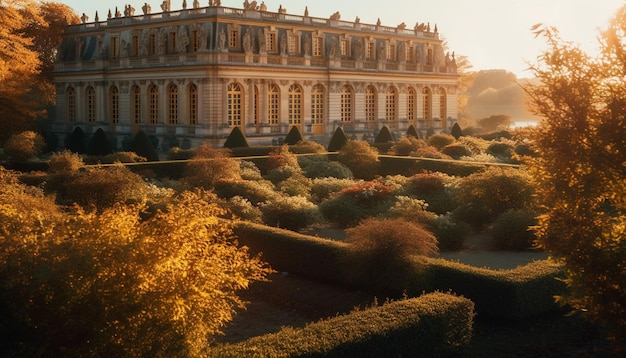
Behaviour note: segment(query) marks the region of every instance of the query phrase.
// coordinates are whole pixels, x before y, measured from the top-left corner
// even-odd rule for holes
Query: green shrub
[[[322,145],[314,141],[306,140],[302,140],[294,145],[290,145],[290,152],[297,154],[320,153],[326,153],[326,148]]]
[[[418,255],[426,256],[437,253],[437,241],[434,235],[418,223],[399,218],[392,218],[382,219],[370,218],[363,220],[358,226],[346,230],[347,241],[350,245],[345,269],[350,281],[361,286],[372,288],[379,292],[399,295],[398,287],[405,287],[411,276],[416,274],[413,256]]]
[[[387,212],[383,214],[384,217],[393,218],[399,218],[422,225],[423,226],[430,229],[430,225],[437,217],[437,215],[429,211],[427,211],[428,205],[424,200],[417,199],[405,196],[398,196],[394,205]]]
[[[420,157],[434,159],[452,159],[452,157],[442,153],[436,148],[432,146],[426,146],[428,147],[423,147],[419,148],[413,152],[410,153],[410,156],[415,157]]]
[[[343,127],[337,127],[337,128],[333,134],[329,143],[328,147],[328,151],[331,152],[336,152],[341,150],[348,142],[348,138],[342,128]]]
[[[411,136],[407,135],[407,136],[403,137],[398,141],[391,147],[389,152],[394,155],[407,156],[413,152],[417,151],[419,148],[423,148],[429,145],[425,141],[416,137]]]
[[[278,194],[276,193],[274,185],[269,180],[241,180],[223,179],[214,183],[214,191],[219,197],[227,199],[236,196],[240,196],[248,200],[254,205],[258,205],[259,203],[274,199]]]
[[[299,166],[295,167],[288,165],[284,165],[286,166],[282,166],[269,170],[263,177],[268,180],[269,180],[276,185],[285,180],[295,177],[299,180],[301,179],[304,180],[309,179],[304,176],[302,169]]]
[[[440,151],[442,149],[446,146],[451,144],[455,142],[455,138],[452,135],[444,133],[439,133],[431,136],[427,139],[429,145],[434,147],[438,150]]]
[[[42,152],[45,147],[45,142],[42,136],[32,131],[25,131],[20,133],[12,135],[6,142],[4,145],[4,155],[15,161],[23,161],[37,157]]]
[[[457,199],[463,205],[454,211],[458,218],[472,225],[476,230],[491,222],[501,213],[511,209],[531,209],[534,204],[534,188],[528,173],[521,169],[497,168],[489,168],[483,172],[476,173],[460,180],[457,193]]]
[[[227,357],[348,357],[446,357],[458,355],[470,343],[473,327],[474,305],[470,300],[452,295],[440,293],[431,293],[416,298],[397,301],[310,324],[303,328],[297,329],[286,327],[277,333],[256,337],[240,343],[220,346],[210,350],[207,355],[218,358]]]
[[[247,180],[263,180],[261,173],[259,169],[253,162],[245,160],[240,160],[239,163],[240,171],[240,175],[242,179]]]
[[[263,220],[266,225],[279,227],[295,231],[306,227],[321,221],[321,216],[317,206],[309,201],[305,197],[297,196],[279,196],[260,205],[263,216]]]
[[[455,159],[458,159],[464,156],[468,156],[472,154],[471,153],[463,144],[458,143],[455,143],[447,145],[441,149],[441,153],[442,153]]]
[[[463,132],[458,122],[455,122],[452,127],[451,129],[451,133],[450,133],[454,138],[458,140],[462,135],[463,137]]]
[[[282,193],[286,194],[290,196],[301,196],[310,199],[310,192],[312,184],[312,180],[303,176],[304,175],[298,174],[300,175],[292,175],[276,184],[277,189]],[[277,171],[281,169],[275,169],[272,171]]]
[[[471,153],[471,155],[477,155],[485,153],[487,149],[491,142],[484,139],[478,137],[466,136],[461,136],[457,141],[465,146]]]
[[[327,156],[323,155],[317,155],[315,156],[302,156],[298,157],[299,164],[303,171],[305,176],[309,178],[320,178],[331,177],[341,179],[351,179],[353,176],[349,168],[339,162],[329,160]]]
[[[195,150],[193,149],[182,149],[178,147],[172,147],[168,153],[167,159],[170,160],[188,160],[194,157],[195,157]]]
[[[271,152],[270,152],[266,162],[266,172],[280,167],[289,166],[295,168],[300,169],[297,156],[290,151],[289,146],[286,144],[276,148]]]
[[[490,144],[486,151],[487,154],[490,154],[502,160],[510,160],[514,153],[514,147],[512,144],[504,142],[495,142]]]
[[[465,239],[471,232],[471,228],[468,224],[461,221],[454,220],[454,217],[449,213],[440,215],[429,224],[438,241],[438,246],[440,251],[455,251],[462,250]]]
[[[225,203],[225,207],[231,212],[239,219],[257,223],[262,223],[262,213],[260,209],[256,207],[248,200],[240,196],[235,196],[228,199]]]
[[[96,167],[74,172],[56,174],[50,177],[46,190],[56,193],[58,203],[70,205],[75,203],[85,208],[94,208],[101,210],[111,207],[117,203],[128,204],[142,202],[145,198],[146,184],[141,176],[132,172],[121,164],[110,167]]]
[[[149,138],[143,130],[139,130],[136,134],[131,143],[129,149],[129,151],[135,152],[138,155],[144,157],[149,161],[158,161],[159,158],[156,147]]]
[[[110,164],[117,163],[139,163],[148,161],[145,157],[142,157],[133,152],[117,152],[105,156],[101,159],[101,163],[106,163]]]
[[[324,178],[319,178],[313,179],[311,189],[310,191],[311,195],[311,200],[315,203],[320,203],[328,199],[342,191],[345,188],[350,186],[354,184],[354,181],[350,179],[343,179],[331,177]]]
[[[76,171],[84,166],[82,158],[76,153],[71,152],[68,150],[58,153],[53,153],[49,160],[49,174],[67,173]]]
[[[65,147],[72,152],[80,154],[84,153],[86,148],[86,136],[84,132],[80,127],[76,127],[70,134],[66,136],[65,141]]]
[[[106,134],[102,128],[98,128],[90,140],[86,150],[85,154],[95,156],[104,156],[110,154],[114,152],[113,147],[110,142]]]
[[[289,145],[295,145],[303,140],[303,137],[299,127],[294,125],[290,129],[284,140],[284,144]]]
[[[236,180],[240,178],[240,164],[237,160],[230,158],[230,151],[222,149],[216,149],[206,143],[196,149],[196,157],[188,162],[183,175],[183,180],[185,184],[192,188],[199,187],[209,189],[213,187],[216,182],[223,180]]]
[[[381,129],[375,138],[374,142],[377,143],[382,143],[393,142],[394,140],[393,136],[388,127],[386,125],[381,128]]]
[[[231,131],[224,144],[224,148],[234,148],[245,147],[243,148],[250,147],[244,134],[241,130],[239,126],[235,126]]]
[[[491,234],[498,249],[507,250],[526,250],[531,248],[536,238],[535,234],[531,227],[537,225],[536,213],[526,210],[510,210],[498,216],[491,228]]]
[[[428,194],[436,192],[440,192],[445,190],[445,185],[443,177],[441,174],[435,173],[426,172],[417,174],[409,178],[410,185],[412,193],[421,194]]]
[[[365,141],[357,141],[349,140],[338,153],[337,158],[338,161],[348,167],[352,172],[355,178],[369,180],[373,179],[378,172],[379,165],[378,152]]]
[[[406,135],[407,137],[411,137],[417,139],[421,138],[420,137],[415,128],[412,124],[407,128]]]

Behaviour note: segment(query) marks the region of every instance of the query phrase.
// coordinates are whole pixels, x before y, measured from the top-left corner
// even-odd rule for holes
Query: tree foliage
[[[624,44],[626,40],[626,7],[622,7],[600,37],[601,55],[595,58],[582,51],[577,45],[563,41],[556,30],[538,25],[533,30],[547,41],[548,48],[531,68],[542,84],[528,87],[532,108],[542,119],[535,132],[535,145],[539,153],[533,168],[539,189],[538,197],[542,199],[547,214],[541,216],[538,230],[539,244],[564,265],[568,279],[569,293],[559,298],[563,302],[569,304],[610,328],[621,343],[626,342],[626,60]]]
[[[27,187],[17,181],[16,177],[0,169],[0,312],[2,340],[0,347],[2,356],[199,356],[214,336],[244,303],[237,295],[238,291],[247,287],[251,281],[263,280],[269,269],[256,257],[249,257],[246,247],[239,247],[232,237],[232,229],[217,218],[224,213],[206,192],[183,192],[163,210],[148,218],[143,217],[145,205],[116,205],[99,213],[77,209],[60,209],[37,188]]]

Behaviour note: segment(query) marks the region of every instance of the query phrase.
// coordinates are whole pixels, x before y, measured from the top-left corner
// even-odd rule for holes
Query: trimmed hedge
[[[450,160],[433,159],[425,158],[405,157],[381,155],[379,157],[380,163],[379,174],[383,176],[388,175],[395,175],[400,174],[406,176],[410,176],[418,173],[427,171],[432,172],[440,172],[455,176],[468,176],[476,172],[482,171],[486,168],[485,164],[465,162]]]
[[[480,318],[503,319],[524,319],[558,311],[559,307],[555,302],[553,296],[562,294],[566,287],[562,279],[563,273],[559,266],[545,260],[536,262],[511,270],[493,270],[466,265],[441,259],[429,258],[425,260],[415,260],[415,272],[421,277],[408,277],[403,286],[395,289],[400,292],[406,290],[410,293],[435,290],[450,291],[471,299],[476,305],[476,310]],[[348,244],[331,240],[309,236],[256,224],[240,222],[235,225],[234,232],[239,238],[240,243],[249,247],[252,253],[262,252],[262,258],[276,270],[290,272],[326,282],[333,282],[349,286],[355,286],[355,282],[350,282],[342,266],[348,250]]]
[[[219,346],[209,350],[207,355],[213,357],[405,357],[447,357],[462,351],[470,342],[473,327],[474,305],[469,299],[437,292],[410,299],[394,302],[311,324],[302,329],[283,328],[280,332],[252,338],[240,343]]]

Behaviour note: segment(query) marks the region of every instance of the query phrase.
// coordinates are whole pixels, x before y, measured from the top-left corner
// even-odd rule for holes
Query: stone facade
[[[164,1],[161,13],[153,13],[145,7],[139,16],[129,4],[122,13],[117,10],[104,21],[89,22],[83,15],[83,23],[67,27],[59,52],[55,72],[57,107],[53,130],[61,139],[79,126],[87,135],[102,127],[120,148],[122,142],[140,129],[157,138],[163,145],[196,146],[207,140],[220,147],[234,126],[239,126],[252,144],[275,144],[294,126],[298,126],[305,137],[326,145],[333,132],[340,125],[351,138],[372,139],[385,124],[400,137],[411,124],[424,136],[450,129],[457,117],[457,74],[454,56],[444,53],[436,26],[417,24],[411,29],[402,24],[393,27],[342,20],[339,13],[323,18],[288,14],[282,7],[276,12],[267,11],[264,4],[244,3],[244,9],[222,7],[216,0],[201,8],[196,0],[192,8],[170,11],[169,1]]]

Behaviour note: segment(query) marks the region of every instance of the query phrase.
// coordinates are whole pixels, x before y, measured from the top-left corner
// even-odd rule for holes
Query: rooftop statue
[[[142,7],[143,14],[146,15],[151,13],[151,7],[148,3],[144,3],[144,5]]]
[[[81,19],[82,23],[86,23],[89,19],[89,17],[84,13],[82,13]]]
[[[340,20],[341,15],[339,11],[338,11],[334,13],[330,16],[330,20]]]

